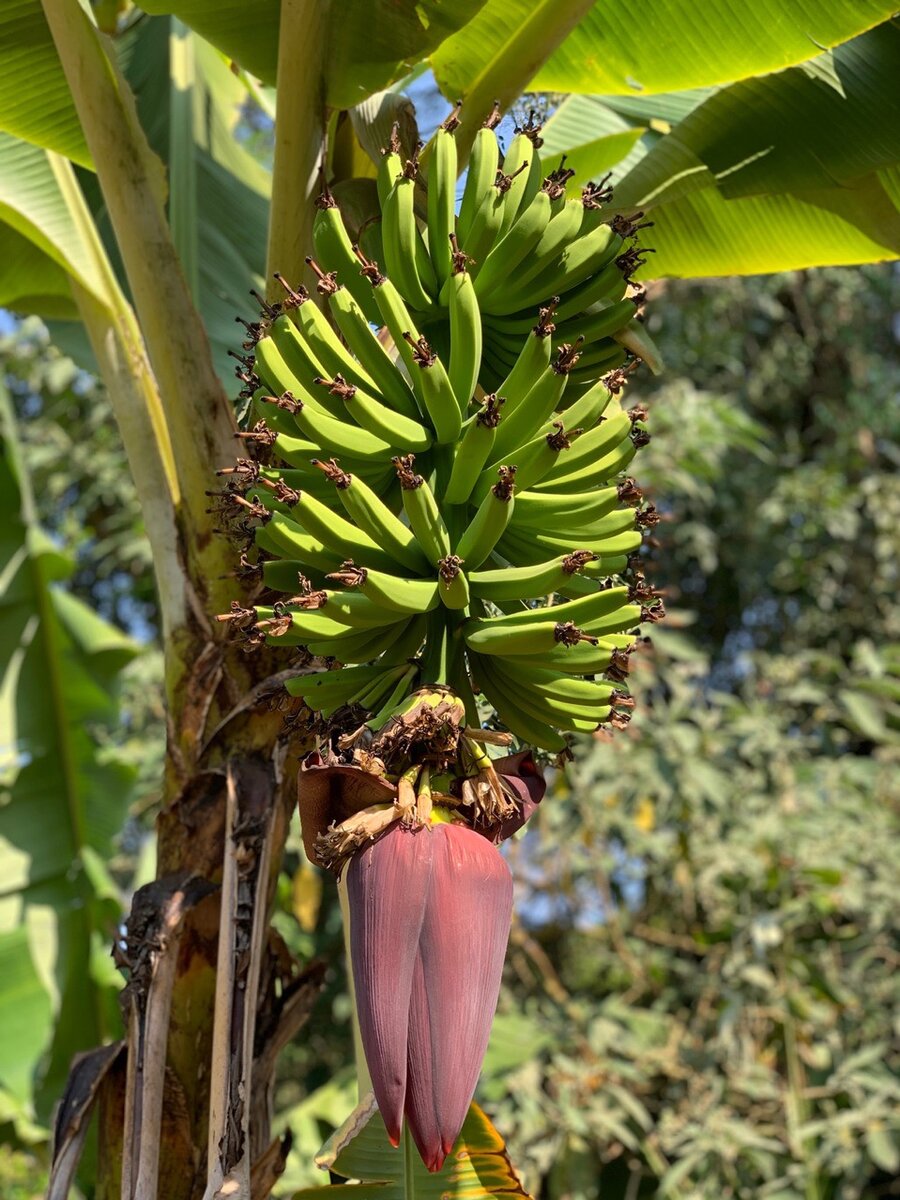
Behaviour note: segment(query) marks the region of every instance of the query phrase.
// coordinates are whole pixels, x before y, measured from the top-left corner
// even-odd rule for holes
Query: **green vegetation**
[[[4,501],[0,613],[0,1195],[26,1200],[46,1190],[54,1109],[76,1057],[92,1120],[62,1118],[53,1199],[134,1200],[134,1163],[145,1199],[196,1200],[234,1180],[242,1200],[321,1193],[322,1168],[391,1180],[390,1193],[482,1197],[511,1184],[503,1141],[528,1193],[549,1200],[881,1200],[900,1195],[900,1054],[897,1041],[900,712],[898,309],[898,25],[884,0],[759,1],[739,24],[726,0],[646,0],[639,14],[606,0],[375,0],[371,5],[320,0],[148,0],[145,8],[68,0],[9,0],[0,14],[0,488]],[[298,765],[310,744],[307,716],[282,688],[286,656],[269,646],[251,656],[212,619],[236,598],[255,604],[208,494],[236,449],[231,363],[250,286],[281,299],[273,271],[308,287],[320,171],[370,258],[386,249],[375,217],[379,154],[396,122],[407,155],[460,97],[464,99],[455,144],[462,164],[499,95],[504,149],[533,108],[546,116],[542,155],[551,166],[566,154],[572,192],[612,171],[616,221],[647,209],[646,326],[667,368],[633,375],[623,401],[652,436],[634,471],[659,516],[640,552],[669,617],[634,654],[614,736],[582,737],[525,830],[503,848],[516,884],[515,914],[491,1048],[464,1130],[469,1165],[455,1183],[390,1150],[375,1121],[313,1158],[357,1102],[354,1031],[335,881],[308,860],[294,811]],[[461,280],[454,322],[497,354],[531,302],[496,260],[479,287],[503,337],[478,330]],[[394,185],[390,274],[422,287],[412,187]],[[329,306],[357,336],[383,385],[407,397],[345,297]],[[434,228],[452,222],[453,168],[447,157]],[[437,343],[452,379],[474,385],[474,365]],[[655,365],[653,346],[631,322],[621,345]],[[513,691],[516,663],[494,677],[498,700]],[[424,531],[430,517],[422,494],[408,501]],[[499,585],[471,568],[472,596]],[[422,155],[451,155],[438,137]]]

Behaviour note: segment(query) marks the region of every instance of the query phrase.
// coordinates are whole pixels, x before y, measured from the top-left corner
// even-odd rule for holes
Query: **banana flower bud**
[[[496,1007],[511,919],[513,883],[507,864],[492,843],[472,829],[438,819],[415,828],[398,823],[352,858],[347,872],[352,965],[362,1040],[376,1098],[391,1142],[398,1146],[404,1118],[428,1170],[438,1171],[457,1138],[476,1087]]]

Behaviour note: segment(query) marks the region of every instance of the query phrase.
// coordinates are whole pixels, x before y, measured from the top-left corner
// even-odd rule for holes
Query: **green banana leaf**
[[[214,363],[229,392],[236,391],[232,361],[226,353],[240,342],[235,314],[249,315],[256,307],[248,295],[250,287],[263,288],[271,177],[235,135],[247,91],[218,50],[170,18],[145,19],[118,42],[119,63],[136,99],[139,117],[151,146],[169,169],[169,211],[175,243],[212,344]],[[105,210],[94,178],[84,179],[85,190],[111,257],[116,261],[114,240],[105,220]],[[184,87],[184,62],[190,64],[189,85]]]
[[[0,976],[4,985],[0,991],[0,1088],[22,1113],[27,1113],[32,1095],[32,1071],[51,1035],[53,1018],[50,997],[38,973],[32,958],[28,934],[23,927],[0,932]]]
[[[101,301],[105,299],[106,289],[95,262],[85,243],[75,215],[66,203],[50,158],[42,148],[0,132],[0,219],[6,227],[28,240],[66,275],[70,275]],[[0,303],[9,304],[10,297],[0,292]],[[16,278],[7,271],[11,285]]]
[[[889,18],[896,7],[887,0],[755,0],[736,8],[730,0],[644,0],[638,5],[611,0],[597,0],[590,12],[537,73],[529,90],[570,93],[623,94],[666,92],[730,82],[801,63]],[[439,47],[430,60],[443,93],[449,100],[466,95],[489,61],[501,54],[503,45],[534,9],[535,0],[489,0],[477,17]]]
[[[614,111],[602,98],[576,95],[564,101],[542,129],[543,145],[541,149],[542,160],[552,167],[558,156],[566,155],[566,167],[576,172],[570,187],[579,186],[591,179],[598,178],[627,159],[647,131],[646,125],[629,121]]]
[[[234,135],[247,92],[218,51],[168,18],[143,19],[117,41],[120,66],[136,94],[139,116],[153,150],[170,166],[169,195],[175,241],[212,343],[215,364],[228,390],[234,390],[233,365],[226,352],[238,343],[235,314],[250,312],[249,287],[262,288],[267,231],[269,175]],[[54,327],[53,334],[80,365],[93,370],[93,357],[80,324],[67,324],[78,317],[66,279],[67,272],[102,300],[106,297],[92,257],[43,149],[7,134],[0,134],[0,305],[67,322]],[[80,182],[109,255],[124,286],[118,254],[100,191],[92,172],[81,171]],[[188,60],[190,73],[172,80],[172,54],[180,54],[179,68]]]
[[[324,68],[327,101],[333,108],[349,108],[401,76],[475,16],[485,0],[456,0],[451,4],[437,0],[345,0],[329,6],[329,53]],[[259,0],[250,6],[242,0],[148,0],[141,6],[151,14],[173,14],[266,83],[275,83],[280,0]]]
[[[807,64],[717,91],[698,105],[642,161],[619,186],[623,204],[659,203],[701,188],[711,179],[726,197],[853,188],[872,173],[900,163],[900,89],[895,85],[900,69],[900,23],[890,21]]]
[[[63,71],[46,22],[40,0],[5,0],[0,7],[0,131],[4,131],[64,155],[81,165],[90,166],[91,160]]]
[[[406,1132],[399,1148],[391,1146],[372,1094],[364,1099],[316,1157],[316,1165],[341,1177],[360,1183],[303,1189],[294,1193],[293,1200],[376,1200],[477,1200],[484,1200],[501,1195],[512,1200],[529,1200],[510,1162],[504,1142],[484,1112],[473,1102],[455,1148],[439,1173],[432,1174],[426,1170]]]
[[[77,317],[77,309],[72,298],[68,275],[57,262],[26,237],[7,224],[0,223],[0,306],[17,312],[41,314],[47,317],[59,317],[69,324]]]
[[[29,484],[18,451],[10,402],[4,391],[0,395],[0,505],[5,516],[0,539],[0,789],[0,965],[4,979],[16,981],[16,1012],[0,1012],[0,1084],[46,1121],[65,1080],[72,1054],[119,1035],[118,976],[108,952],[122,910],[104,866],[125,816],[136,774],[108,742],[117,720],[116,687],[120,671],[137,653],[137,646],[63,587],[74,566],[36,524]]]
[[[894,81],[900,72],[900,27],[889,21],[804,65],[716,91],[685,94],[679,111],[678,97],[641,98],[617,105],[617,98],[573,96],[565,100],[546,126],[545,152],[568,153],[576,166],[596,138],[630,122],[650,127],[614,171],[614,206],[621,211],[645,210],[656,226],[645,238],[657,249],[642,273],[644,277],[760,273],[782,269],[886,260],[900,255],[900,215],[897,204],[900,157],[900,101]]]

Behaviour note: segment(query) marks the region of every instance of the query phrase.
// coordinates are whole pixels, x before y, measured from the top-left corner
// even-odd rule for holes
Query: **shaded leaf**
[[[55,260],[41,250],[35,243],[8,224],[0,223],[0,306],[16,312],[39,314],[63,319],[69,323],[77,317],[77,308],[72,296],[67,273]]]
[[[123,822],[135,774],[105,742],[117,719],[116,687],[119,670],[137,651],[133,643],[60,586],[73,567],[36,525],[28,482],[19,459],[10,407],[4,394],[0,408],[4,469],[0,475],[0,501],[7,516],[0,539],[0,659],[5,665],[0,683],[0,722],[6,738],[0,769],[0,935],[20,927],[27,942],[32,963],[58,1019],[41,1080],[48,1101],[56,1096],[75,1052],[104,1040],[118,1029],[114,983],[106,966],[106,954],[119,912],[111,882],[101,879],[102,865]],[[105,974],[86,969],[102,949]]]
[[[483,1073],[484,1077],[497,1076],[501,1077],[532,1059],[553,1042],[552,1033],[533,1019],[516,1013],[500,1013],[495,1016],[490,1040],[484,1062]]]
[[[4,981],[0,993],[0,1085],[21,1102],[30,1101],[32,1077],[52,1029],[52,1010],[50,998],[33,964],[26,931],[20,928],[0,932],[0,977]]]
[[[866,1136],[866,1143],[873,1162],[884,1171],[895,1177],[900,1167],[900,1140],[892,1131],[879,1126],[870,1129]]]
[[[405,73],[475,15],[485,0],[456,0],[452,5],[440,0],[369,0],[365,4],[357,1],[330,7],[331,37],[329,59],[324,65],[328,103],[334,108],[350,108]],[[280,6],[278,0],[261,0],[251,7],[238,0],[149,0],[141,7],[153,14],[173,14],[266,83],[275,84]]]

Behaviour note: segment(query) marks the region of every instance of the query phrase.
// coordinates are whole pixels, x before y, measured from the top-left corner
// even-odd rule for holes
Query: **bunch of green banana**
[[[251,455],[221,472],[225,484],[215,503],[245,545],[241,568],[258,576],[258,603],[225,616],[253,640],[300,648],[340,669],[297,675],[288,689],[327,721],[382,724],[410,694],[425,685],[448,685],[465,704],[470,725],[481,725],[475,696],[484,696],[507,731],[536,747],[561,752],[565,734],[621,721],[627,697],[620,686],[637,625],[663,615],[659,599],[629,572],[646,527],[657,519],[624,471],[646,438],[642,410],[625,411],[620,398],[629,368],[619,339],[635,317],[626,279],[635,265],[634,222],[600,220],[609,191],[592,185],[578,198],[567,198],[565,165],[545,176],[535,127],[517,132],[502,162],[492,120],[476,136],[460,211],[456,213],[455,113],[436,133],[424,172],[415,157],[403,162],[396,139],[384,154],[379,183],[384,264],[368,259],[351,241],[330,195],[321,198],[314,231],[316,295],[281,280],[285,296],[248,325],[238,373],[250,402],[241,442]]]
[[[503,155],[494,128],[500,117],[496,111],[476,134],[458,215],[455,210],[458,164],[456,142],[458,107],[436,131],[421,165],[417,153],[405,161],[396,132],[382,156],[378,179],[381,219],[372,226],[384,251],[381,266],[416,326],[428,328],[440,349],[451,344],[454,324],[477,323],[481,331],[476,380],[487,391],[496,390],[514,364],[540,304],[553,303],[554,346],[579,340],[581,359],[570,380],[570,396],[574,398],[601,374],[625,363],[630,348],[639,344],[653,368],[658,360],[646,332],[634,333],[641,293],[629,287],[631,276],[651,251],[638,249],[634,239],[650,223],[619,215],[606,222],[611,192],[604,182],[586,185],[577,196],[566,191],[573,172],[563,163],[552,169],[540,159],[540,128],[530,123],[518,130]],[[395,340],[402,333],[360,276],[354,260],[354,248],[335,201],[327,191],[320,199],[314,230],[316,260],[324,272],[335,272],[370,322],[386,325]],[[455,253],[467,256],[468,268],[464,284],[453,273]]]

